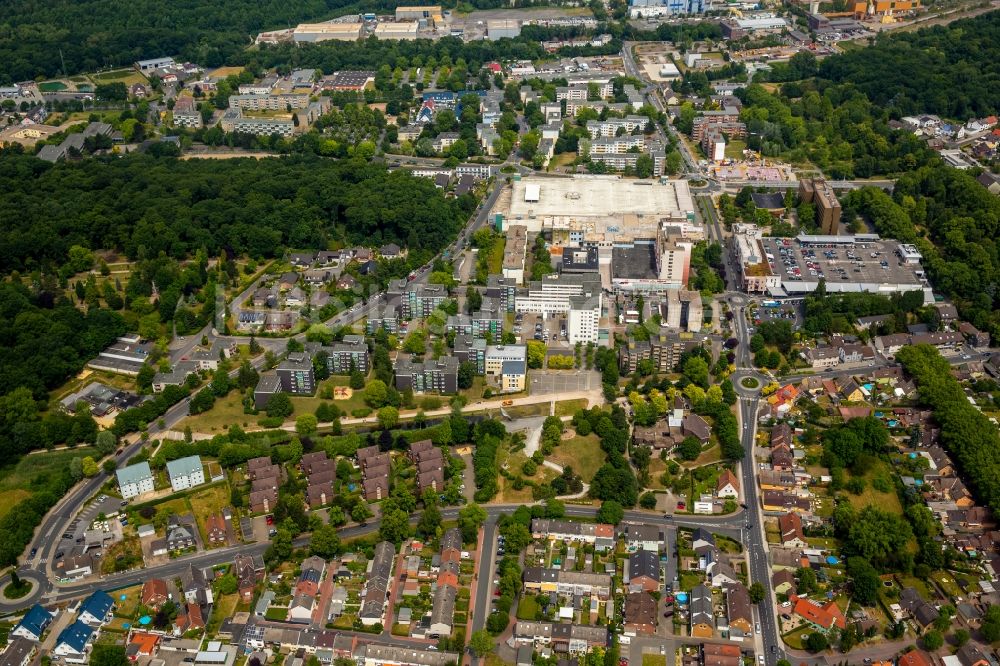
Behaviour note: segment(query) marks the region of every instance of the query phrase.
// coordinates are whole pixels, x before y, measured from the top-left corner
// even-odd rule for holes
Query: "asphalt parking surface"
[[[537,371],[530,374],[530,395],[541,395],[566,392],[587,391],[600,388],[600,374],[595,371],[561,371],[547,372]]]

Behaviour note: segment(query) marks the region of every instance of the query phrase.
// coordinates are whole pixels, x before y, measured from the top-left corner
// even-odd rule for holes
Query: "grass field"
[[[554,462],[564,467],[568,465],[587,482],[592,480],[597,471],[604,463],[606,457],[604,451],[600,448],[599,437],[592,433],[584,437],[575,436],[571,439],[561,442],[549,459]]]
[[[587,408],[588,400],[582,398],[578,399],[558,401],[555,406],[555,416],[573,416],[578,410]]]
[[[112,595],[116,605],[115,616],[128,619],[135,619],[136,611],[140,603],[142,586],[137,585],[132,587],[116,590]],[[125,600],[120,599],[124,594]]]
[[[572,152],[571,152],[554,155],[548,166],[548,170],[551,171],[558,167],[571,165],[577,157],[577,153]]]
[[[198,491],[189,497],[191,509],[195,516],[204,545],[208,546],[208,535],[206,527],[206,521],[210,515],[219,514],[223,508],[229,505],[230,493],[227,485],[221,484]]]
[[[854,508],[859,509],[872,504],[883,510],[902,516],[903,510],[897,494],[890,483],[891,492],[881,492],[872,487],[872,481],[880,476],[888,479],[892,478],[887,462],[877,461],[864,477],[865,489],[859,496],[849,492],[844,493]]]
[[[91,447],[79,447],[74,449],[67,450],[43,452],[24,456],[14,464],[0,468],[0,518],[7,514],[16,503],[31,496],[31,483],[33,479],[65,468],[73,458],[82,458],[88,455],[98,457],[96,450]]]
[[[642,656],[642,666],[666,666],[666,656],[658,654],[644,653]]]
[[[242,394],[238,391],[233,391],[224,398],[217,399],[212,408],[206,412],[185,418],[178,424],[177,428],[182,429],[189,425],[193,432],[207,433],[224,432],[231,424],[237,424],[244,428],[255,425],[259,417],[243,413]]]
[[[533,596],[529,595],[525,595],[520,600],[517,607],[517,618],[520,620],[534,621],[537,617],[538,609],[538,605]]]
[[[220,595],[215,598],[215,607],[206,630],[213,636],[225,618],[230,618],[239,610],[240,602],[240,597],[238,593],[226,595]],[[248,609],[250,604],[244,604]]]
[[[91,79],[96,83],[122,82],[127,85],[131,85],[135,83],[147,83],[147,79],[142,75],[132,69],[120,69],[95,74],[91,75]]]
[[[746,142],[739,140],[732,140],[726,144],[725,151],[725,157],[738,160],[743,158],[743,151],[746,147]]]

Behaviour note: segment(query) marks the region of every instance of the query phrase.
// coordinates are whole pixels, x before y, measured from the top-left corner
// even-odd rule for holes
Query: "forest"
[[[201,249],[214,256],[224,249],[232,256],[275,257],[287,246],[324,248],[333,243],[377,245],[391,241],[414,250],[438,250],[455,237],[464,215],[458,201],[446,199],[431,181],[400,172],[389,173],[384,166],[356,160],[335,161],[303,156],[278,159],[180,160],[139,155],[49,165],[28,155],[0,154],[0,217],[6,221],[0,235],[0,273],[63,266],[68,260],[71,246],[116,250],[135,260],[158,255],[185,259]]]
[[[938,164],[911,171],[899,177],[892,196],[874,188],[862,188],[851,193],[844,201],[845,214],[862,214],[882,236],[915,243],[923,256],[923,265],[936,291],[953,298],[962,316],[980,329],[995,335],[1000,331],[1000,315],[997,286],[1000,281],[1000,249],[995,238],[1000,231],[1000,200],[983,187],[969,173]]]
[[[895,116],[929,113],[960,120],[995,114],[1000,106],[1000,12],[995,11],[975,18],[960,20],[946,26],[937,26],[906,33],[894,33],[889,36],[880,35],[873,46],[824,59],[817,70],[819,78],[835,83],[849,83],[864,94],[874,104]]]
[[[218,67],[250,45],[255,34],[263,30],[286,27],[308,20],[326,19],[352,10],[384,10],[394,8],[396,3],[379,0],[306,0],[290,3],[279,0],[230,0],[225,3],[206,3],[201,0],[180,0],[170,3],[156,3],[149,0],[136,0],[126,3],[109,0],[55,0],[42,4],[29,0],[10,0],[5,2],[0,27],[0,82],[29,80],[41,75],[49,77],[61,72],[68,74],[111,67],[129,66],[136,60],[161,56],[174,56],[209,67]]]

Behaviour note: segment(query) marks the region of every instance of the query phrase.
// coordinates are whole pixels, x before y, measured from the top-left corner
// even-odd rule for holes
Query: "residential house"
[[[750,597],[747,588],[740,582],[726,586],[726,607],[729,630],[731,638],[737,631],[744,635],[751,635],[753,626],[753,620]]]
[[[170,516],[167,527],[166,533],[167,547],[169,551],[181,550],[194,547],[195,543],[194,533],[190,522],[183,523],[177,516]]]
[[[301,572],[295,588],[295,595],[317,596],[326,565],[324,560],[316,556],[312,556],[305,559],[300,566]]]
[[[192,564],[180,574],[181,589],[185,599],[189,603],[195,603],[206,606],[215,602],[211,583],[215,576],[215,570],[210,567],[202,568]]]
[[[778,523],[782,546],[791,547],[803,548],[807,546],[801,518],[798,513],[790,512],[778,517]]]
[[[939,615],[939,611],[932,605],[925,600],[915,588],[911,587],[907,587],[902,590],[899,599],[899,604],[921,628],[926,628],[932,625]]]
[[[696,528],[692,534],[692,549],[697,553],[707,547],[716,547],[716,541],[714,535],[706,529],[702,528]]]
[[[226,521],[221,513],[211,514],[205,519],[205,527],[209,542],[213,544],[224,544],[227,540],[227,532]]]
[[[919,649],[914,649],[898,657],[898,666],[933,666],[934,663],[929,654]]]
[[[624,607],[624,634],[633,636],[637,634],[652,635],[656,633],[657,619],[657,603],[647,591],[631,592],[626,597]]]
[[[77,621],[92,626],[101,626],[110,621],[114,607],[114,602],[111,596],[104,591],[98,590],[93,593],[82,602],[78,610]]]
[[[198,455],[193,455],[182,458],[176,460],[168,461],[166,465],[167,472],[172,488],[175,492],[203,484],[205,480],[202,463]]]
[[[646,524],[636,524],[630,523],[625,525],[623,532],[624,539],[629,552],[633,552],[639,550],[645,550],[655,552],[660,550],[662,543],[662,539],[659,526]]]
[[[989,666],[992,662],[977,644],[970,642],[960,648],[956,654],[962,666]]]
[[[52,652],[52,656],[72,664],[86,664],[89,660],[89,650],[96,633],[95,628],[78,620],[68,626],[59,634]]]
[[[200,604],[189,602],[180,606],[178,614],[174,622],[174,634],[181,635],[189,631],[203,629],[205,628],[205,621]]]
[[[278,499],[277,492],[273,487],[251,492],[249,498],[249,504],[252,512],[257,514],[270,512],[276,504]]]
[[[252,597],[254,589],[257,583],[263,579],[265,574],[265,565],[261,555],[237,555],[234,561],[233,573],[237,576],[240,594],[244,601],[248,603]]]
[[[793,613],[798,616],[817,629],[828,630],[835,626],[842,630],[846,627],[846,621],[844,615],[837,605],[835,599],[823,604],[799,597],[790,597],[790,601],[794,604]]]
[[[703,584],[695,587],[690,593],[690,636],[697,638],[713,638],[715,622],[711,590]]]
[[[55,615],[36,602],[9,633],[11,639],[19,637],[35,642],[40,641],[41,637],[44,632],[54,619]]]
[[[32,663],[37,647],[36,643],[22,637],[12,637],[9,644],[0,655],[0,666],[28,666]]]
[[[701,662],[702,666],[741,666],[743,663],[743,658],[740,646],[733,644],[703,643],[701,646],[702,657]]]
[[[289,622],[302,623],[307,623],[311,622],[314,609],[316,602],[316,597],[305,594],[295,594],[290,602],[286,618]]]
[[[395,555],[395,547],[387,541],[382,541],[376,545],[374,555],[367,574],[367,578],[362,595],[362,599],[359,617],[365,626],[369,626],[379,623],[383,623],[387,596],[389,588]]]
[[[740,486],[738,477],[729,469],[725,469],[719,476],[716,486],[716,495],[721,498],[728,498],[737,499],[739,496],[739,490]]]
[[[717,588],[723,588],[740,582],[732,566],[726,562],[722,561],[712,562],[708,570],[709,577],[712,587]]]
[[[784,513],[789,511],[804,512],[810,511],[811,507],[809,499],[804,497],[800,497],[791,493],[778,491],[764,491],[762,494],[762,503],[764,511],[780,512]]]
[[[660,567],[658,551],[638,550],[628,556],[626,581],[630,591],[654,592],[659,590],[660,584]]]
[[[796,583],[794,573],[789,569],[782,569],[775,572],[772,576],[772,584],[775,594],[779,594],[791,595],[796,593]]]
[[[170,598],[166,582],[162,579],[154,578],[145,581],[142,587],[140,596],[142,604],[152,609],[156,610]]]

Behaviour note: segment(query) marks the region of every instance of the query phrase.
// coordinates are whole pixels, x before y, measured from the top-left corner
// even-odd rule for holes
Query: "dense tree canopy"
[[[131,258],[154,257],[162,252],[171,257],[185,258],[201,247],[213,254],[224,248],[232,255],[273,256],[287,246],[323,248],[332,240],[373,245],[391,241],[411,248],[436,250],[448,243],[461,224],[459,205],[444,198],[431,181],[358,160],[337,161],[308,158],[182,161],[141,156],[48,165],[30,156],[8,154],[0,157],[0,217],[6,221],[0,233],[0,271],[25,270],[51,263],[63,265],[72,245],[120,250]]]
[[[995,11],[978,17],[958,21],[946,26],[936,26],[906,33],[896,32],[889,36],[881,34],[872,47],[849,51],[841,55],[824,59],[819,67],[819,77],[839,83],[849,83],[861,91],[875,104],[899,115],[930,113],[961,119],[994,114],[1000,106],[1000,87],[996,84],[1000,76],[1000,12]]]
[[[940,442],[956,462],[976,499],[994,511],[1000,511],[1000,434],[987,417],[968,401],[961,385],[951,374],[948,362],[931,346],[918,345],[904,348],[898,352],[897,358],[915,379],[919,389],[920,401],[934,410],[934,418],[941,428]]]
[[[898,178],[892,197],[871,187],[851,192],[844,205],[868,218],[881,235],[916,244],[924,257],[923,265],[935,289],[953,298],[962,315],[982,330],[998,334],[999,310],[995,286],[1000,280],[1000,247],[996,240],[1000,230],[1000,201],[979,184],[971,174],[941,165],[914,170]]]

